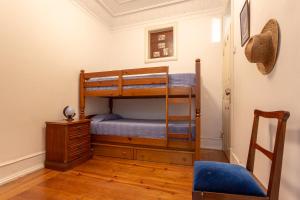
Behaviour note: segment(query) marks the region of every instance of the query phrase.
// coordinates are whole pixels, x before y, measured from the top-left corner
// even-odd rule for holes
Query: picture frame
[[[170,24],[165,24],[153,26],[151,27],[145,28],[145,63],[160,62],[170,61],[173,60],[177,60],[177,23],[168,23]]]
[[[246,0],[240,13],[240,23],[241,41],[241,46],[243,47],[249,39],[250,37],[250,5],[249,0]]]

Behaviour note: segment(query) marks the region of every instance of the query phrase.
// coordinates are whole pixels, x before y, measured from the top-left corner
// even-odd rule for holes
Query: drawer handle
[[[122,152],[122,155],[127,155],[127,152]]]

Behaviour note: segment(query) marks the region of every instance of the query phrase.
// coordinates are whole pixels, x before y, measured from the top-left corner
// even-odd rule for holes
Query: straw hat
[[[261,73],[265,75],[270,73],[273,69],[276,62],[279,42],[279,27],[278,22],[274,19],[270,19],[264,27],[261,33],[250,38],[246,46],[245,50],[245,54],[249,62],[258,64],[257,65],[258,69]]]

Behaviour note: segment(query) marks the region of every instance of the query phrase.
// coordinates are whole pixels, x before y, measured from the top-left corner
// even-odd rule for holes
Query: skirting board
[[[36,171],[44,168],[44,164],[42,163],[40,164],[38,164],[31,167],[15,173],[8,176],[0,179],[0,186],[15,180],[24,176],[28,174],[32,173]]]
[[[230,150],[230,163],[237,164],[238,165],[242,165],[243,166],[238,157],[233,151],[231,147]]]
[[[2,163],[0,163],[0,185],[2,185],[9,182],[31,173],[40,169],[44,168],[45,152],[39,152],[37,153],[31,154],[23,157],[6,162]],[[222,139],[220,138],[202,138],[201,144],[201,148],[222,150]]]
[[[31,173],[40,169],[44,168],[45,153],[43,152],[38,152],[21,158],[10,161],[4,163],[0,163],[0,185],[2,185],[9,182]]]
[[[201,138],[201,148],[208,149],[223,150],[223,145],[222,138]]]

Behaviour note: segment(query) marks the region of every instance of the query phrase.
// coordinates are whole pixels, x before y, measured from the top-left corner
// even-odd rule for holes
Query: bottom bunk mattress
[[[118,118],[120,119],[104,120],[93,120],[92,118],[91,125],[91,134],[102,135],[118,136],[129,137],[151,138],[154,139],[161,139],[166,137],[166,125],[165,120],[160,120],[138,119],[132,119]],[[189,133],[189,122],[169,122],[169,128],[170,132],[175,133]],[[192,123],[192,134],[193,140],[195,137],[195,125],[196,124]]]

